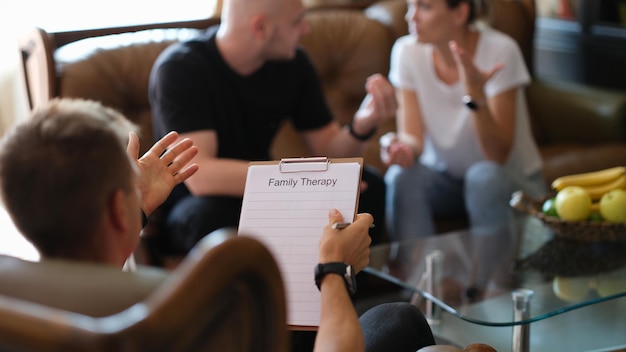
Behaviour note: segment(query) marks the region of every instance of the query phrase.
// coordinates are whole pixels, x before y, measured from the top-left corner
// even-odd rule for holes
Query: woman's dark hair
[[[482,17],[487,15],[488,7],[488,0],[446,0],[446,3],[449,8],[455,8],[464,2],[469,5],[470,11],[468,16],[467,23],[473,23],[477,18]]]

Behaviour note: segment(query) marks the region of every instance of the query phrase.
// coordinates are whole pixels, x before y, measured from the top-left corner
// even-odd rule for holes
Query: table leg
[[[429,253],[425,258],[425,271],[424,275],[426,276],[425,285],[425,291],[430,293],[437,298],[440,291],[440,282],[441,266],[444,256],[443,252],[439,250],[436,250]],[[441,308],[436,305],[435,303],[430,300],[426,300],[425,305],[425,317],[430,324],[439,324],[441,315]]]
[[[517,289],[512,292],[512,297],[514,304],[514,321],[519,321],[527,319],[530,317],[530,300],[534,293],[532,290],[526,289]],[[514,325],[513,327],[512,348],[512,352],[528,352],[530,347],[529,339],[530,335],[530,324]]]

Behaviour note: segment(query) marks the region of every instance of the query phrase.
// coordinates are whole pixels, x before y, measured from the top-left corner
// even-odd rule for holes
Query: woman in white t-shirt
[[[390,79],[396,89],[399,102],[397,133],[381,137],[381,156],[390,167],[385,177],[387,185],[387,211],[390,236],[394,241],[433,235],[435,231],[432,218],[436,216],[454,216],[467,213],[474,236],[490,236],[488,250],[502,252],[511,242],[509,237],[513,214],[508,204],[513,191],[522,190],[534,196],[544,195],[546,187],[542,174],[542,161],[531,132],[523,88],[530,82],[530,77],[517,44],[507,35],[476,21],[479,10],[485,7],[484,1],[466,0],[409,0],[406,18],[410,34],[398,39],[392,49]]]

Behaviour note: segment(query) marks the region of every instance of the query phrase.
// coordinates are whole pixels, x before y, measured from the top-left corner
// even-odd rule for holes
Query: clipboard
[[[287,323],[290,329],[305,330],[315,330],[319,326],[321,295],[314,282],[314,268],[319,260],[319,242],[323,229],[328,223],[328,211],[333,208],[338,209],[346,222],[352,222],[356,217],[360,192],[359,188],[362,175],[363,158],[343,158],[310,157],[306,158],[290,158],[273,161],[249,162],[238,231],[238,235],[254,237],[264,244],[274,256],[280,269],[285,287],[287,304]]]

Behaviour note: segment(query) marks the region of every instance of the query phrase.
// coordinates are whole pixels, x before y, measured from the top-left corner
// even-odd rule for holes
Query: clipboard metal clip
[[[328,166],[330,163],[330,159],[327,157],[304,157],[300,158],[282,158],[279,164],[279,169],[281,173],[309,172],[324,172],[328,170]]]

